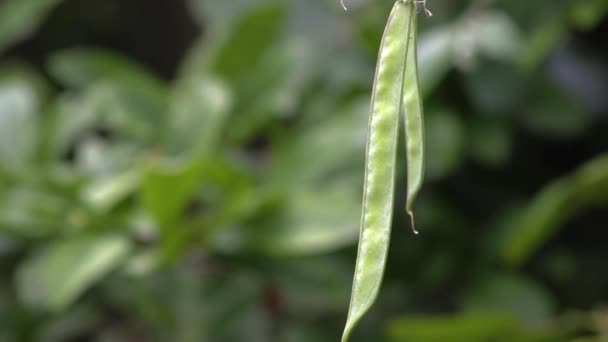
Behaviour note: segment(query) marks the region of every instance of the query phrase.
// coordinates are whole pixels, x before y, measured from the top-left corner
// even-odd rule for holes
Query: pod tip
[[[407,211],[409,216],[410,216],[411,226],[412,230],[415,235],[418,235],[419,233],[420,232],[416,230],[415,225],[415,220],[414,215],[412,211]]]

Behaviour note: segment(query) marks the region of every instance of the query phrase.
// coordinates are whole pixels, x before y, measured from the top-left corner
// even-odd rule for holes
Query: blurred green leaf
[[[608,200],[608,156],[601,155],[583,165],[573,173],[553,181],[543,188],[522,211],[520,217],[512,222],[501,249],[503,258],[510,264],[518,265],[524,262],[540,247],[549,239],[576,213],[591,206],[605,205]]]
[[[198,189],[201,182],[202,169],[203,164],[196,160],[191,161],[173,161],[156,162],[148,166],[144,171],[143,176],[140,193],[141,202],[144,207],[155,219],[159,224],[169,226],[176,223],[185,210],[189,202]]]
[[[541,190],[522,212],[519,219],[513,220],[512,224],[502,248],[502,253],[507,262],[513,264],[519,264],[523,262],[553,234],[563,223],[567,217],[571,215],[575,204],[570,202],[572,183],[570,179],[564,178],[552,182]]]
[[[231,253],[240,252],[244,248],[243,243],[243,237],[234,235],[235,232],[230,229],[261,215],[267,214],[276,208],[284,198],[283,191],[275,189],[261,187],[263,188],[254,188],[238,191],[226,200],[215,213],[206,219],[205,235],[209,235],[207,243],[215,250],[219,252]],[[240,231],[236,231],[240,235],[245,235]]]
[[[497,120],[476,118],[472,123],[469,129],[469,146],[471,155],[476,160],[489,166],[500,166],[507,162],[511,155],[513,142],[512,133],[508,123],[503,120]]]
[[[82,190],[81,197],[83,202],[90,208],[101,213],[106,213],[121,201],[134,192],[139,186],[141,176],[138,169],[131,169],[126,171],[98,179],[88,185]]]
[[[199,39],[191,49],[180,67],[179,74],[182,79],[194,75],[198,77],[209,76],[221,78],[233,85],[238,83],[243,77],[255,69],[265,53],[275,44],[283,26],[286,14],[287,5],[280,3],[266,3],[256,6],[239,6],[238,10],[232,10],[232,17],[236,12],[240,16],[234,20],[227,21],[230,25],[215,22],[211,28],[214,34],[206,39]],[[203,5],[214,7],[216,3]]]
[[[50,11],[62,1],[60,0],[3,0],[0,4],[0,54],[11,45],[22,40],[31,34],[39,25]]]
[[[48,236],[67,228],[74,227],[72,228],[81,227],[87,220],[84,212],[74,207],[72,203],[67,199],[55,193],[37,188],[23,186],[14,188],[3,189],[0,192],[0,230],[7,232],[18,237],[37,238]]]
[[[320,189],[305,189],[293,190],[277,212],[268,216],[252,222],[245,232],[249,238],[249,243],[253,249],[272,256],[312,255],[330,251],[352,244],[357,238],[360,215],[360,195],[347,184],[333,184]]]
[[[346,290],[351,286],[352,276],[351,263],[336,259],[333,255],[324,255],[322,256],[290,259],[276,262],[271,277],[276,280],[277,284],[282,290],[285,304],[292,313],[299,315],[305,314],[313,316],[320,310],[342,314],[344,305],[348,304],[350,294]]]
[[[162,95],[166,90],[163,83],[146,69],[130,59],[115,52],[91,47],[63,50],[55,53],[48,59],[48,69],[52,76],[64,85],[76,89],[82,89],[94,83],[101,81],[112,81],[123,86],[131,92],[135,92],[155,101],[162,100]]]
[[[540,324],[545,323],[552,317],[555,306],[554,302],[547,292],[537,284],[525,278],[512,275],[500,275],[488,276],[483,278],[478,281],[464,298],[463,306],[465,311],[472,312],[507,312],[518,318],[523,322]]]
[[[306,126],[297,129],[295,135],[286,137],[284,141],[278,141],[275,157],[270,166],[269,177],[275,183],[292,185],[307,184],[322,181],[333,175],[339,174],[350,167],[357,167],[363,163],[369,106],[368,96],[355,99],[330,117],[324,119],[321,124]],[[314,156],[314,163],[311,163],[311,156]]]
[[[243,74],[241,79],[235,86],[235,91],[238,95],[238,100],[235,109],[235,119],[229,129],[230,137],[237,142],[245,142],[258,134],[271,123],[281,119],[285,119],[294,114],[298,104],[298,97],[309,80],[315,76],[316,71],[311,67],[312,60],[311,51],[315,48],[306,41],[295,38],[291,41],[283,42],[274,45],[265,52],[256,68],[247,74]]]
[[[540,135],[556,138],[567,139],[571,139],[582,134],[588,126],[590,122],[590,117],[577,102],[573,99],[573,95],[565,93],[549,85],[545,85],[534,92],[533,97],[528,106],[519,118],[526,128]]]
[[[55,317],[44,324],[40,332],[36,333],[36,338],[41,341],[63,341],[75,338],[89,331],[99,324],[101,324],[102,319],[101,315],[97,312],[93,306],[84,304],[86,305],[75,305],[67,310],[57,317]]]
[[[232,31],[213,56],[212,70],[220,76],[224,77],[230,80],[235,80],[245,74],[258,64],[262,57],[266,52],[274,43],[281,32],[286,13],[286,6],[279,4],[275,4],[254,8],[243,16],[239,22],[232,28]]]
[[[551,13],[544,18],[534,29],[530,35],[521,54],[521,64],[526,71],[530,72],[539,66],[548,56],[551,51],[563,38],[568,29],[561,16]]]
[[[604,0],[588,0],[586,1],[571,3],[569,11],[571,21],[578,29],[589,30],[595,27],[605,16],[608,11],[608,2]]]
[[[431,180],[436,180],[447,176],[458,169],[465,157],[466,145],[466,128],[462,120],[458,114],[448,110],[449,111],[427,111],[425,122],[426,127],[425,132],[427,158],[426,165],[426,177]]]
[[[33,307],[56,312],[62,311],[81,295],[85,291],[118,266],[128,254],[130,249],[130,244],[124,237],[117,235],[89,235],[60,240],[50,244],[24,261],[17,270],[16,283],[20,298],[25,303]]]
[[[453,25],[446,25],[444,26],[439,26],[420,34],[418,52],[418,59],[425,62],[419,63],[420,81],[423,93],[425,97],[432,93],[446,76],[448,72],[452,67],[453,63],[451,59],[454,53],[453,38]]]
[[[235,0],[228,2],[221,0],[187,0],[192,13],[201,25],[212,25],[214,30],[230,25],[234,25],[233,21],[245,12],[251,10],[252,7],[268,4],[271,1],[265,0]]]
[[[42,105],[41,100],[38,96],[35,86],[23,78],[8,77],[0,80],[0,168],[5,168],[22,171],[32,160],[36,154],[39,124],[39,112]]]
[[[158,129],[165,125],[168,105],[168,90],[165,84],[143,67],[119,54],[101,49],[91,48],[74,48],[58,52],[51,56],[48,63],[48,69],[52,76],[66,86],[81,91],[86,91],[88,98],[98,98],[99,106],[103,105],[107,108],[113,108],[116,113],[108,112],[107,117],[119,120],[118,124],[130,125],[138,124],[141,130],[146,126]],[[114,99],[103,99],[103,97],[114,97]],[[127,115],[121,114],[127,111]]]
[[[8,61],[3,61],[0,65],[0,82],[9,82],[13,81],[26,83],[34,91],[39,103],[44,104],[48,99],[49,95],[51,95],[51,87],[48,82],[48,80],[32,65],[26,62],[14,59],[8,59]]]
[[[170,125],[168,135],[169,152],[185,152],[189,155],[203,156],[215,151],[219,148],[219,144],[229,112],[233,105],[232,93],[225,84],[218,80],[206,79],[200,79],[196,77],[182,79],[176,86],[173,92],[170,106],[169,117]]]
[[[289,109],[293,102],[291,99],[301,77],[310,74],[301,72],[307,64],[302,62],[303,58],[309,54],[306,49],[298,48],[299,44],[292,43],[282,44],[280,38],[283,31],[287,8],[287,4],[270,2],[259,6],[245,6],[247,10],[229,27],[221,31],[209,41],[202,41],[191,51],[181,69],[181,79],[196,78],[221,77],[234,92],[234,122],[227,127],[228,139],[240,142],[246,141],[259,132],[270,120],[275,119]]]
[[[145,324],[146,330],[157,339],[168,340],[175,338],[181,341],[217,340],[222,341],[241,341],[251,339],[253,334],[267,337],[253,340],[267,341],[269,318],[263,308],[263,279],[256,273],[241,269],[228,273],[217,273],[210,277],[203,269],[196,270],[178,267],[174,267],[167,269],[161,269],[146,277],[140,279],[126,278],[113,278],[114,281],[107,286],[114,306],[130,313],[132,317]],[[244,326],[251,326],[255,333],[240,328]],[[200,305],[202,300],[206,305]],[[202,260],[195,257],[194,260]]]
[[[441,316],[415,317],[395,319],[390,322],[388,328],[389,341],[400,342],[441,342],[445,341],[462,342],[517,341],[526,342],[561,341],[554,336],[528,329],[510,314],[491,311],[450,316]]]
[[[502,12],[494,11],[484,11],[475,16],[465,16],[461,23],[436,27],[420,35],[419,60],[424,62],[420,63],[420,74],[423,93],[428,96],[446,76],[449,70],[455,65],[469,69],[475,64],[475,58],[480,56],[486,59],[491,59],[504,62],[513,62],[519,60],[518,52],[522,47],[522,37],[518,29],[509,17]]]
[[[515,111],[523,102],[527,87],[526,80],[515,64],[493,59],[481,59],[475,70],[467,75],[465,81],[467,92],[476,109],[485,113],[497,115],[504,115]]]
[[[522,36],[517,27],[510,17],[503,12],[495,11],[487,11],[475,18],[475,23],[471,24],[473,30],[477,29],[475,33],[476,37],[476,45],[480,53],[492,59],[509,62],[510,61],[514,62],[519,60],[521,50],[523,46]]]
[[[93,84],[77,96],[66,96],[58,99],[49,112],[49,117],[45,123],[45,150],[43,154],[47,159],[56,160],[72,154],[81,168],[91,173],[108,175],[116,171],[122,171],[133,167],[134,160],[142,155],[143,151],[151,151],[162,143],[162,137],[165,132],[162,128],[166,126],[164,120],[156,117],[162,110],[162,117],[167,116],[163,108],[157,108],[151,112],[147,111],[148,106],[138,102],[132,93],[124,92],[122,86],[104,81]]]

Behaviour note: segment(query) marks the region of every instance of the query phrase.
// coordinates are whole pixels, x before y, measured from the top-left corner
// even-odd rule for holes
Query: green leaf
[[[184,153],[198,157],[208,155],[218,149],[220,140],[228,114],[233,104],[233,97],[226,85],[218,80],[205,78],[192,77],[180,80],[173,93],[170,105],[168,135],[169,154],[178,153]]]
[[[552,138],[567,139],[575,138],[584,133],[586,128],[591,124],[590,115],[583,110],[582,106],[573,99],[571,95],[557,89],[553,85],[544,85],[530,96],[534,97],[529,102],[528,107],[519,118],[525,127],[534,133]]]
[[[286,14],[286,4],[276,3],[247,7],[247,11],[238,20],[232,21],[230,26],[211,27],[219,30],[215,34],[198,40],[180,67],[180,77],[184,78],[193,75],[201,76],[211,74],[222,78],[232,83],[238,80],[249,72],[254,70],[263,56],[276,41],[278,36],[281,32]]]
[[[261,5],[267,4],[271,1],[265,0],[234,0],[229,2],[221,0],[188,0],[189,7],[192,13],[191,13],[200,24],[206,27],[211,26],[213,30],[218,30],[230,25],[234,25],[234,20],[239,18],[242,13],[252,9],[252,7],[258,7]]]
[[[540,22],[530,35],[521,53],[521,57],[520,62],[524,70],[531,71],[535,69],[544,62],[552,50],[564,37],[568,29],[561,15],[554,14],[550,14]]]
[[[443,316],[439,315],[423,317],[411,317],[392,320],[388,327],[389,342],[441,342],[445,341],[458,342],[484,342],[491,341],[504,342],[515,341],[522,342],[561,341],[549,334],[532,330],[524,326],[510,314],[490,311],[449,316]]]
[[[454,53],[453,38],[453,25],[446,25],[437,27],[420,34],[418,52],[419,56],[417,60],[425,62],[419,64],[419,69],[421,89],[422,93],[426,96],[430,95],[447,75],[449,71],[453,66],[452,57]]]
[[[142,129],[146,127],[154,127],[156,137],[162,136],[159,132],[165,123],[168,104],[168,90],[166,85],[147,70],[133,61],[119,54],[101,49],[89,48],[75,48],[58,52],[51,56],[48,63],[48,69],[52,76],[66,86],[82,91],[86,91],[88,98],[113,97],[111,98],[99,99],[98,107],[114,108],[115,115],[110,111],[107,115],[127,127],[136,124]],[[92,93],[105,93],[105,95],[92,95]]]
[[[359,222],[358,213],[360,209],[360,195],[354,191],[350,183],[338,183],[319,189],[312,189],[308,188],[289,191],[289,196],[275,213],[251,222],[250,227],[246,232],[251,247],[255,250],[268,255],[279,256],[312,255],[332,251],[353,244],[357,238]]]
[[[467,92],[473,102],[476,110],[484,113],[496,115],[503,115],[518,110],[524,99],[528,85],[523,73],[513,63],[492,59],[481,59],[474,72],[467,74],[466,83]]]
[[[237,142],[248,141],[271,123],[296,111],[299,99],[303,90],[315,76],[317,71],[311,65],[313,45],[306,41],[293,38],[293,41],[283,41],[274,45],[265,52],[257,66],[247,74],[243,74],[239,80],[234,86],[238,99],[234,110],[236,118],[230,128],[229,133],[231,138]]]
[[[39,124],[39,113],[41,105],[41,100],[38,96],[35,86],[23,78],[8,77],[4,79],[0,79],[0,167],[15,170],[23,170],[33,159],[36,153]]]
[[[360,97],[354,99],[343,108],[339,110],[333,115],[324,119],[323,122],[309,127],[296,127],[294,134],[277,143],[276,158],[272,160],[269,172],[269,177],[274,183],[289,186],[303,184],[309,184],[325,180],[333,175],[338,175],[345,170],[354,167],[358,168],[363,162],[366,144],[365,139],[367,128],[367,118],[369,110],[369,99]],[[314,160],[312,164],[310,158],[314,155]]]
[[[534,323],[543,323],[547,321],[552,317],[555,306],[554,302],[547,292],[540,286],[530,280],[519,276],[503,274],[481,278],[476,283],[465,297],[463,305],[465,310],[471,312],[508,312],[519,319],[523,322]]]
[[[124,237],[117,235],[92,235],[75,237],[50,243],[45,248],[26,259],[20,266],[17,272],[16,281],[18,293],[21,300],[31,307],[56,312],[62,311],[77,299],[80,295],[114,269],[118,267],[129,253],[130,244]]]
[[[522,212],[518,219],[514,220],[507,233],[502,249],[502,255],[507,262],[513,264],[518,264],[522,263],[537,249],[556,232],[556,231],[566,220],[572,214],[573,208],[573,203],[570,203],[572,184],[571,180],[567,178],[563,178],[555,181],[546,186],[536,195]]]
[[[279,4],[256,7],[248,13],[234,26],[232,31],[215,54],[213,58],[212,70],[221,76],[231,80],[234,80],[252,69],[260,60],[269,47],[273,45],[281,31],[286,14],[286,6]]]
[[[570,15],[571,22],[578,28],[584,30],[591,30],[603,19],[608,11],[608,2],[604,0],[588,0],[588,1],[572,3],[568,12]]]
[[[38,238],[51,235],[63,229],[80,227],[87,222],[86,214],[81,210],[73,206],[69,200],[55,193],[38,188],[22,186],[13,188],[3,189],[0,193],[0,231],[4,231],[19,237],[32,238]]]
[[[287,5],[281,2],[272,2],[257,6],[246,6],[245,14],[230,27],[221,29],[218,34],[202,41],[191,51],[182,67],[181,78],[214,76],[225,80],[234,91],[234,120],[227,130],[227,138],[231,141],[239,143],[247,142],[269,126],[271,122],[294,110],[299,92],[316,71],[310,67],[312,54],[311,44],[301,39],[282,40],[280,38],[284,31]],[[243,12],[241,7],[238,12]]]
[[[193,161],[170,161],[156,162],[150,165],[144,170],[141,188],[140,197],[141,203],[151,216],[160,224],[169,227],[176,223],[184,212],[189,202],[198,189],[201,182],[202,168],[202,163],[195,160]]]
[[[517,265],[522,263],[549,239],[575,214],[584,209],[608,203],[608,156],[601,155],[585,164],[571,174],[553,181],[541,190],[522,211],[518,218],[513,221],[508,230],[501,249],[504,260],[510,264]]]
[[[97,212],[106,213],[117,204],[136,191],[139,186],[140,175],[138,169],[132,169],[101,178],[96,180],[84,187],[81,194],[82,201],[90,208]]]
[[[48,59],[48,69],[52,76],[64,85],[76,89],[80,89],[100,81],[112,81],[138,93],[145,94],[151,98],[165,92],[167,87],[146,69],[128,58],[117,53],[97,48],[85,47],[63,50],[55,53]]]
[[[44,149],[43,155],[50,160],[62,158],[70,151],[80,157],[87,153],[86,149],[94,145],[103,155],[99,162],[105,165],[105,169],[109,170],[130,168],[134,159],[142,154],[143,150],[153,147],[160,143],[163,136],[166,116],[165,107],[154,104],[158,99],[150,100],[144,99],[129,91],[124,91],[125,87],[112,81],[101,81],[88,86],[79,96],[69,96],[59,97],[50,111],[48,120],[45,124]],[[100,139],[94,132],[101,129],[111,134],[109,139]]]
[[[523,39],[517,27],[510,17],[505,13],[497,11],[486,11],[475,19],[477,21],[471,26],[476,30],[475,35],[475,43],[479,53],[490,58],[507,62],[512,61],[514,62],[519,60],[520,56],[519,52],[523,46]]]
[[[469,149],[472,156],[477,161],[490,166],[500,166],[507,162],[511,155],[513,144],[511,132],[510,128],[505,120],[490,120],[482,118],[476,118],[472,123],[472,127],[470,127]]]
[[[352,280],[352,272],[349,267],[350,265],[346,259],[338,259],[332,254],[313,257],[295,258],[284,260],[276,260],[272,265],[272,278],[276,280],[277,284],[282,290],[284,300],[288,303],[296,315],[308,315],[313,316],[320,311],[340,313],[349,299],[349,293],[343,289],[350,287]]]
[[[35,30],[50,11],[62,1],[60,0],[3,0],[0,4],[0,54],[12,44],[20,41],[27,37]]]
[[[458,169],[464,160],[466,153],[466,128],[462,120],[458,114],[450,111],[427,111],[427,115],[425,121],[426,126],[425,131],[427,157],[426,164],[426,176],[430,180],[436,180],[447,176]]]

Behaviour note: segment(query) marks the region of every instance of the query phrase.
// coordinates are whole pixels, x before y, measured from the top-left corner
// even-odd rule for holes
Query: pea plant
[[[393,211],[396,161],[398,138],[399,114],[403,113],[403,122],[405,130],[407,163],[407,191],[406,210],[411,219],[412,230],[416,233],[413,209],[413,203],[422,185],[424,173],[424,136],[423,109],[418,75],[417,42],[417,10],[414,1],[400,0],[395,3],[389,17],[380,47],[372,93],[371,108],[368,128],[363,199],[363,205],[358,252],[348,317],[342,340],[347,341],[354,327],[375,301],[382,281],[389,245]]]

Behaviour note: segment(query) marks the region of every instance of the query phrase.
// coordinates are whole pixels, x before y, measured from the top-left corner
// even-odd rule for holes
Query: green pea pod
[[[410,22],[415,12],[414,6],[411,1],[397,0],[389,17],[383,37],[379,53],[372,95],[370,121],[367,141],[363,204],[359,245],[349,312],[342,340],[346,342],[356,324],[369,309],[377,297],[384,271],[390,236],[394,191],[396,155],[398,139],[399,116],[402,106],[404,69],[408,44]]]
[[[422,97],[420,93],[418,70],[417,43],[417,16],[413,10],[409,21],[408,36],[409,43],[407,44],[403,82],[403,109],[406,147],[407,161],[407,191],[406,210],[410,217],[412,228],[416,234],[413,210],[413,203],[421,188],[424,177],[424,139],[424,125]]]

